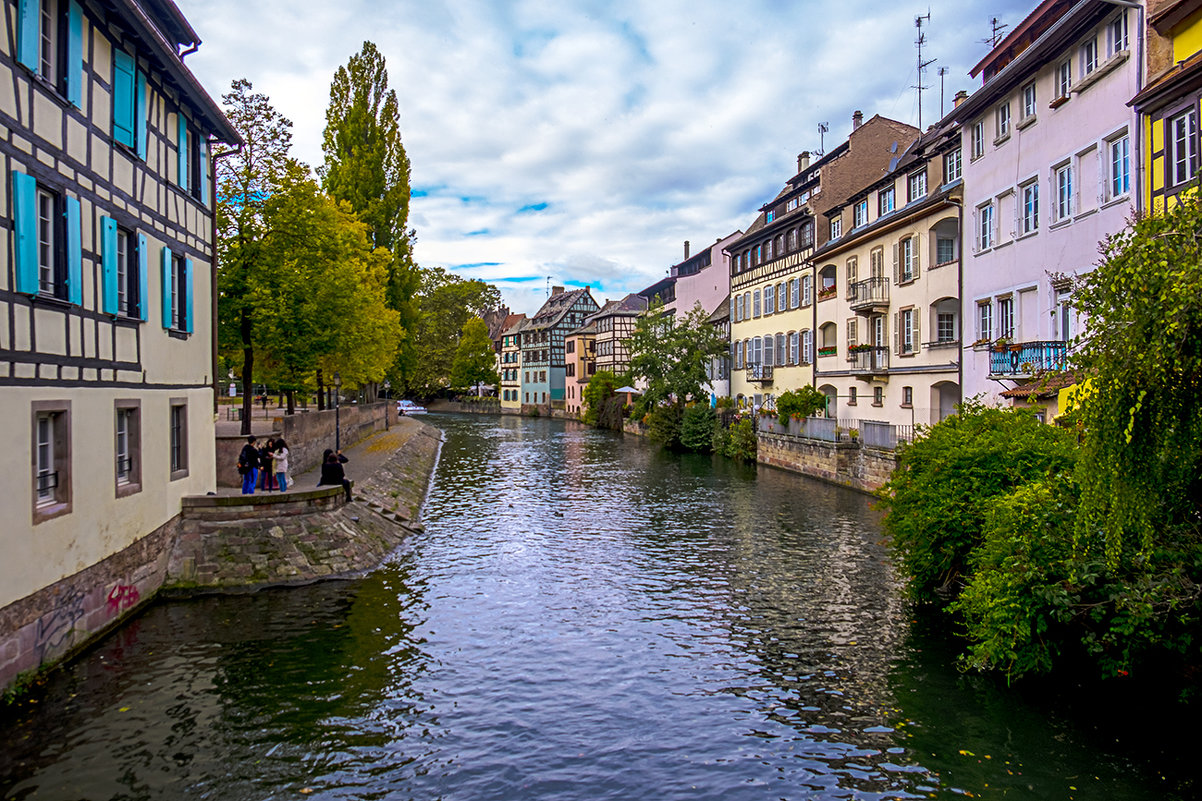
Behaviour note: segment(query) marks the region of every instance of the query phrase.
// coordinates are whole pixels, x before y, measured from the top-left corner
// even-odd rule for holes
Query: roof
[[[1072,0],[1043,0],[1039,6],[1031,12],[1017,25],[976,65],[969,72],[970,77],[976,78],[979,73],[986,72],[985,80],[987,80],[1040,36],[1057,17],[1065,12],[1071,4]]]
[[[580,289],[564,291],[550,296],[536,314],[531,318],[529,327],[538,328],[547,328],[555,326],[577,301],[586,296],[596,306],[589,293],[589,289],[585,287]]]
[[[492,337],[495,339],[506,334],[511,333],[511,329],[521,321],[526,319],[526,314],[516,314],[510,313],[498,325],[498,333]]]
[[[646,297],[638,293],[631,293],[619,300],[610,301],[598,312],[593,315],[591,319],[595,319],[606,316],[622,315],[627,316],[634,316],[646,310],[649,304]]]
[[[178,21],[184,18],[170,0],[146,0],[145,5],[139,0],[113,0],[122,20],[130,26],[130,31],[144,49],[163,68],[163,83],[177,89],[193,108],[198,122],[218,141],[233,145],[240,144],[244,141],[221,109],[183,62],[176,47],[179,42],[174,40],[191,36],[185,20],[181,26]],[[159,25],[173,32],[167,34]]]
[[[141,4],[146,8],[148,14],[153,20],[156,26],[168,41],[178,45],[198,46],[201,40],[177,6],[172,0],[141,0]]]
[[[1020,385],[1003,391],[999,393],[1002,397],[1027,400],[1036,399],[1049,399],[1057,396],[1060,390],[1077,383],[1078,378],[1075,372],[1071,371],[1051,372],[1035,377]]]
[[[1168,104],[1202,87],[1202,51],[1176,64],[1166,72],[1157,78],[1137,94],[1128,104],[1141,113],[1153,113]]]
[[[730,318],[730,300],[731,296],[729,292],[724,299],[717,305],[713,312],[712,311],[706,320],[711,324],[716,324],[728,321]]]
[[[677,280],[676,276],[670,275],[643,289],[637,294],[644,298],[649,300],[657,296],[662,295],[663,291],[670,287],[674,286]]]

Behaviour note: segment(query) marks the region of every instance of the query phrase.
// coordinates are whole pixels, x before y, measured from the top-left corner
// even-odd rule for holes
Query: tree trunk
[[[325,390],[323,378],[323,372],[319,367],[316,371],[317,397],[317,411],[321,412],[325,410]]]
[[[251,434],[254,398],[253,387],[253,377],[254,355],[250,336],[251,322],[249,313],[244,309],[241,314],[240,325],[240,330],[243,347],[243,361],[241,377],[243,386],[241,434],[245,436]]]
[[[295,414],[295,404],[294,389],[288,389],[285,394],[286,394],[287,407],[286,414],[291,415]]]

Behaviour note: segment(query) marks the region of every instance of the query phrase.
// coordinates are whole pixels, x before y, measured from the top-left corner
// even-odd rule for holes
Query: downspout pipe
[[[218,359],[218,250],[217,246],[218,236],[216,214],[218,199],[218,185],[216,179],[217,161],[230,155],[241,154],[244,145],[240,142],[230,149],[220,153],[212,153],[212,145],[216,140],[206,140],[212,154],[209,160],[209,178],[212,191],[210,210],[211,286],[211,360],[213,371],[213,411],[215,416],[218,412],[218,403],[222,378],[217,375]]]

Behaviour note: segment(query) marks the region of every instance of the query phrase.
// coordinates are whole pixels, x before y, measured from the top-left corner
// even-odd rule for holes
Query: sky
[[[511,2],[476,0],[175,0],[203,41],[185,63],[218,100],[236,78],[245,78],[293,123],[293,156],[315,168],[322,161],[321,142],[332,74],[370,39],[385,57],[391,86],[398,94],[402,135],[412,168],[410,224],[416,231],[416,261],[497,285],[512,311],[534,314],[551,286],[590,287],[597,302],[642,290],[684,258],[683,242],[690,240],[693,253],[749,225],[795,172],[799,152],[829,150],[848,138],[855,109],[918,125],[916,15],[923,14],[923,61],[934,59],[923,75],[922,125],[931,125],[948,109],[956,91],[980,86],[967,73],[988,52],[992,18],[1012,28],[1037,5],[1037,0],[927,0],[907,4],[880,0],[597,0],[515,0]]]

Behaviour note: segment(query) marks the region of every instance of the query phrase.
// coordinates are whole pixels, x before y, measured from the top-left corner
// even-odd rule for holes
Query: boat
[[[428,413],[426,408],[410,400],[399,400],[397,403],[397,410],[399,415],[404,416],[423,414]]]

